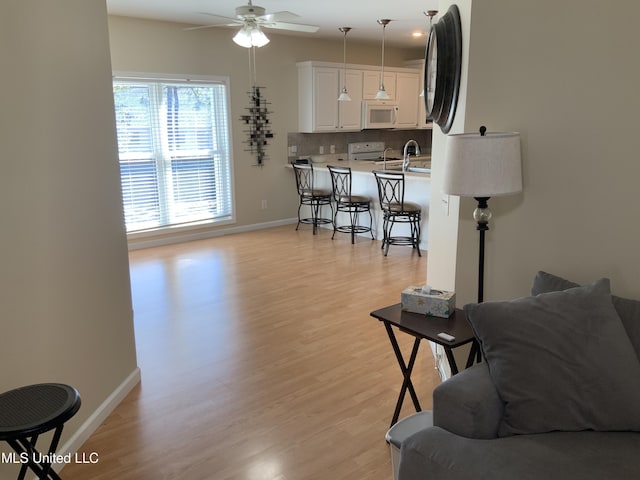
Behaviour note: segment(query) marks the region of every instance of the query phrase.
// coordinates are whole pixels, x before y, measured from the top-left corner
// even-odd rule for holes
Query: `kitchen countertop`
[[[346,160],[341,158],[347,155],[335,154],[337,155],[326,155],[311,158],[314,168],[321,168],[330,165],[341,167],[350,167],[353,173],[361,172],[370,173],[374,170],[383,170],[383,160]],[[420,155],[418,156],[410,156],[411,165],[430,169],[431,155]],[[402,166],[402,159],[398,160],[387,160],[387,168],[394,167],[391,171],[398,171],[398,167]],[[412,172],[406,170],[405,175],[426,178],[430,178],[430,173]]]

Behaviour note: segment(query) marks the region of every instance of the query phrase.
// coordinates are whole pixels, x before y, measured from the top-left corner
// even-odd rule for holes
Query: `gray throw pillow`
[[[580,286],[579,284],[549,273],[540,270],[536,275],[530,294],[534,296],[543,293],[566,290],[570,288],[574,288]]]
[[[634,347],[637,356],[640,360],[640,301],[616,296],[612,295],[613,304]],[[559,291],[580,286],[578,284],[558,276],[540,270],[536,275],[532,288],[531,293],[533,295],[555,291]]]
[[[498,431],[500,436],[561,431],[595,430],[600,431],[640,431],[640,363],[612,303],[608,279],[602,279],[591,285],[503,302],[490,302],[466,305],[464,309],[481,344],[494,384],[505,405],[505,413]]]

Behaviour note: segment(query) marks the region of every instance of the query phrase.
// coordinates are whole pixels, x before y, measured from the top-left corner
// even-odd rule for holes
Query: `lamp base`
[[[477,200],[478,205],[473,214],[473,218],[477,223],[477,229],[479,232],[479,250],[478,273],[478,288],[477,303],[483,303],[484,276],[484,262],[485,240],[485,233],[489,228],[488,223],[491,218],[492,214],[488,207],[488,199],[491,197],[473,197]]]

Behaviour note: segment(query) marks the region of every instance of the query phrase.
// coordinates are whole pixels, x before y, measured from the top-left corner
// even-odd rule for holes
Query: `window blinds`
[[[139,80],[115,78],[114,83],[114,96],[125,222],[129,233],[178,225],[232,218],[232,184],[230,160],[230,139],[228,119],[227,86],[224,82],[208,83]]]

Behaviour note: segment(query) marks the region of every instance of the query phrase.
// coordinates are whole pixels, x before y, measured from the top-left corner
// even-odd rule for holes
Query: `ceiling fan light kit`
[[[310,33],[314,33],[319,30],[319,26],[294,23],[288,21],[300,17],[292,12],[283,11],[267,14],[264,7],[253,5],[251,0],[249,0],[247,5],[238,6],[235,10],[236,18],[228,17],[205,12],[198,12],[200,13],[220,19],[223,23],[218,23],[207,25],[187,28],[186,30],[193,30],[212,27],[242,27],[233,37],[233,41],[244,48],[261,47],[269,43],[267,36],[262,32],[262,28],[267,28],[301,32]]]
[[[245,48],[258,47],[264,46],[270,42],[269,38],[263,33],[257,25],[249,26],[251,25],[246,25],[239,30],[233,38],[233,40],[236,44]]]
[[[379,100],[387,100],[390,98],[384,87],[384,64],[385,42],[385,34],[386,26],[392,21],[389,19],[378,19],[377,21],[382,27],[382,54],[381,65],[380,86],[379,90],[376,95],[375,98]]]

